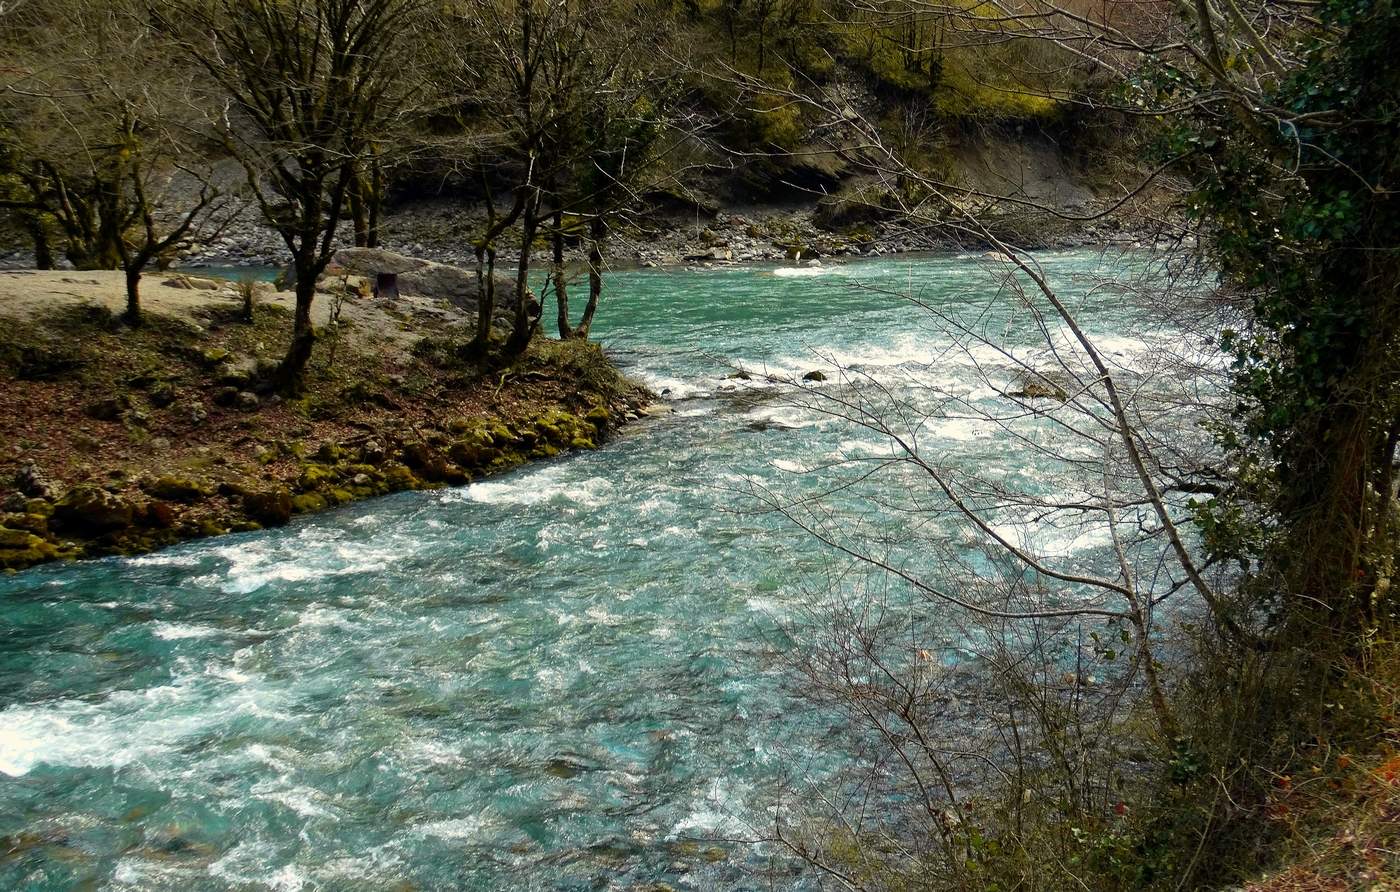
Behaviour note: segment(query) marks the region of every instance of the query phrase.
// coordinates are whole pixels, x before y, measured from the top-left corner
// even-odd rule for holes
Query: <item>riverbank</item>
[[[0,382],[8,403],[0,434],[0,568],[14,570],[51,560],[147,552],[179,541],[285,524],[293,517],[385,493],[457,484],[571,450],[592,449],[645,408],[646,390],[624,379],[594,344],[537,339],[524,358],[487,373],[458,361],[454,350],[471,330],[465,313],[447,302],[417,297],[380,302],[352,287],[318,298],[316,323],[323,330],[304,395],[291,400],[259,392],[256,381],[283,352],[290,329],[291,294],[260,288],[252,321],[242,320],[242,299],[233,283],[164,275],[149,275],[142,287],[147,323],[133,330],[119,320],[124,297],[120,272],[0,272]]]
[[[725,208],[670,209],[645,215],[611,232],[606,254],[607,265],[616,268],[641,268],[826,258],[868,258],[905,254],[986,249],[988,244],[954,228],[934,230],[898,219],[877,219],[844,204],[835,211],[814,201],[798,205],[760,205]],[[413,201],[391,209],[380,228],[380,246],[388,250],[449,265],[474,266],[473,243],[485,225],[485,212],[479,205],[447,198]],[[1068,219],[1075,214],[1088,215],[1090,210],[1078,207],[1061,216],[1031,213],[1018,207],[1017,212],[1000,217],[986,211],[983,219],[998,236],[1024,248],[1129,247],[1181,236],[1179,229],[1147,216],[1114,215],[1100,219]],[[168,260],[178,267],[284,267],[288,261],[282,238],[262,223],[256,207],[248,204],[212,237],[187,239]],[[518,263],[517,236],[508,234],[499,239],[498,262],[504,267]],[[0,257],[0,268],[26,269],[33,265],[32,253],[19,248]],[[586,262],[586,247],[571,243],[565,253],[571,264]],[[337,234],[342,247],[350,247],[353,235],[347,222]]]

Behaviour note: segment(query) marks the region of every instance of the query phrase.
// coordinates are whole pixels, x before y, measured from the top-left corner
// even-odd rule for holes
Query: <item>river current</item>
[[[0,887],[31,889],[626,889],[665,883],[678,889],[801,887],[807,880],[786,868],[765,876],[773,851],[740,841],[764,834],[785,796],[822,782],[848,758],[837,724],[793,695],[783,654],[801,645],[833,554],[784,518],[755,510],[748,487],[800,492],[812,467],[889,448],[866,430],[794,405],[762,375],[827,374],[810,388],[842,388],[839,366],[881,385],[975,401],[1000,398],[966,352],[952,350],[943,324],[901,294],[1013,342],[1035,340],[1014,302],[996,294],[991,261],[967,255],[793,269],[768,267],[626,272],[610,275],[597,333],[627,371],[660,393],[673,412],[637,423],[606,446],[454,489],[400,494],[298,519],[286,528],[195,542],[143,557],[49,566],[0,579]],[[1039,257],[1107,351],[1127,365],[1156,331],[1090,282],[1133,264],[1122,256],[1065,251]],[[1037,467],[968,417],[929,421],[924,435],[943,458],[1033,479]],[[857,489],[835,495],[832,509],[893,533],[909,520]],[[1093,547],[1066,537],[1060,550]]]

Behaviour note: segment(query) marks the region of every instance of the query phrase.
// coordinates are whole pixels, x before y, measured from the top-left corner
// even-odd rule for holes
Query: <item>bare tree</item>
[[[378,140],[415,107],[408,94],[413,59],[407,55],[424,5],[420,0],[255,0],[248,2],[221,0],[203,7],[159,6],[154,9],[168,31],[179,36],[188,55],[230,99],[221,120],[224,147],[244,165],[248,187],[268,224],[280,234],[290,253],[295,274],[296,304],[290,348],[275,374],[274,386],[293,390],[300,389],[316,337],[311,314],[318,279],[334,253],[336,233],[356,177],[380,162]]]
[[[5,21],[4,43],[15,51],[2,98],[8,146],[5,166],[14,188],[3,204],[21,213],[34,238],[38,265],[51,267],[46,234],[51,225],[63,234],[68,258],[77,268],[123,269],[126,274],[128,323],[140,324],[139,282],[145,267],[211,218],[219,199],[204,154],[211,148],[194,108],[200,98],[178,78],[152,83],[148,73],[169,51],[138,3],[70,1],[56,6],[33,6]],[[199,193],[194,198],[169,193],[168,186],[177,180]]]

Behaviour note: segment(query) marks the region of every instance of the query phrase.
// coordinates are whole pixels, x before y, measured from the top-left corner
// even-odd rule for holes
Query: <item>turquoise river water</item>
[[[824,368],[838,389],[837,365],[903,391],[996,400],[996,390],[930,315],[888,292],[912,293],[937,310],[1028,345],[1035,336],[1011,302],[995,298],[985,259],[969,256],[860,262],[821,270],[762,267],[612,274],[598,334],[628,371],[657,389],[674,412],[641,421],[598,452],[571,455],[457,489],[398,494],[296,521],[286,528],[186,544],[149,556],[43,567],[0,580],[0,889],[630,889],[663,882],[678,889],[800,888],[810,881],[794,869],[764,875],[772,850],[742,843],[775,820],[782,791],[820,782],[848,759],[836,724],[793,698],[782,654],[801,643],[814,585],[834,559],[823,546],[742,494],[752,484],[800,492],[813,465],[888,448],[866,431],[792,404],[760,381],[731,379],[732,365],[793,375]],[[1152,331],[1086,278],[1124,266],[1124,258],[1069,251],[1039,258],[1080,305],[1087,325],[1127,364]],[[932,447],[949,460],[1033,476],[1034,466],[966,418],[933,419],[923,427]],[[834,496],[833,507],[895,532],[907,521],[857,490]]]

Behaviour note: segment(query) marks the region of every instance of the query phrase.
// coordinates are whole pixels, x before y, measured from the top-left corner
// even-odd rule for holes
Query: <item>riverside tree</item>
[[[475,134],[468,165],[480,175],[487,206],[486,225],[474,244],[481,294],[476,332],[468,351],[475,358],[487,355],[496,304],[494,267],[499,238],[517,233],[520,259],[513,288],[511,327],[503,349],[508,358],[523,352],[539,325],[543,304],[528,289],[533,253],[541,239],[549,246],[551,265],[544,298],[555,297],[560,338],[587,338],[602,294],[602,269],[611,220],[640,205],[645,183],[675,175],[665,164],[671,150],[694,131],[675,105],[670,80],[639,47],[661,47],[665,40],[662,23],[647,16],[648,5],[624,0],[601,5],[537,0],[467,0],[447,19],[448,71],[459,93],[458,108],[464,129]],[[571,323],[565,249],[571,239],[587,242],[589,294],[578,326]],[[500,213],[494,196],[503,182],[511,194],[510,208]]]
[[[186,54],[228,98],[218,121],[224,149],[243,165],[247,186],[268,225],[277,231],[291,253],[296,299],[290,345],[271,382],[277,389],[300,390],[316,337],[311,313],[318,280],[335,252],[337,230],[359,177],[383,164],[383,138],[416,107],[412,43],[426,5],[422,0],[216,0],[203,5],[158,4],[153,8],[169,33],[177,35]]]
[[[206,157],[209,143],[192,108],[198,101],[191,88],[176,81],[152,83],[146,73],[170,53],[139,3],[68,0],[57,4],[31,4],[0,21],[0,39],[12,60],[0,98],[4,150],[0,154],[0,178],[7,186],[0,205],[17,213],[33,239],[37,266],[53,267],[49,232],[59,232],[67,259],[78,269],[121,269],[126,273],[127,322],[141,323],[139,284],[146,265],[165,255],[194,230],[215,221],[219,198]]]

